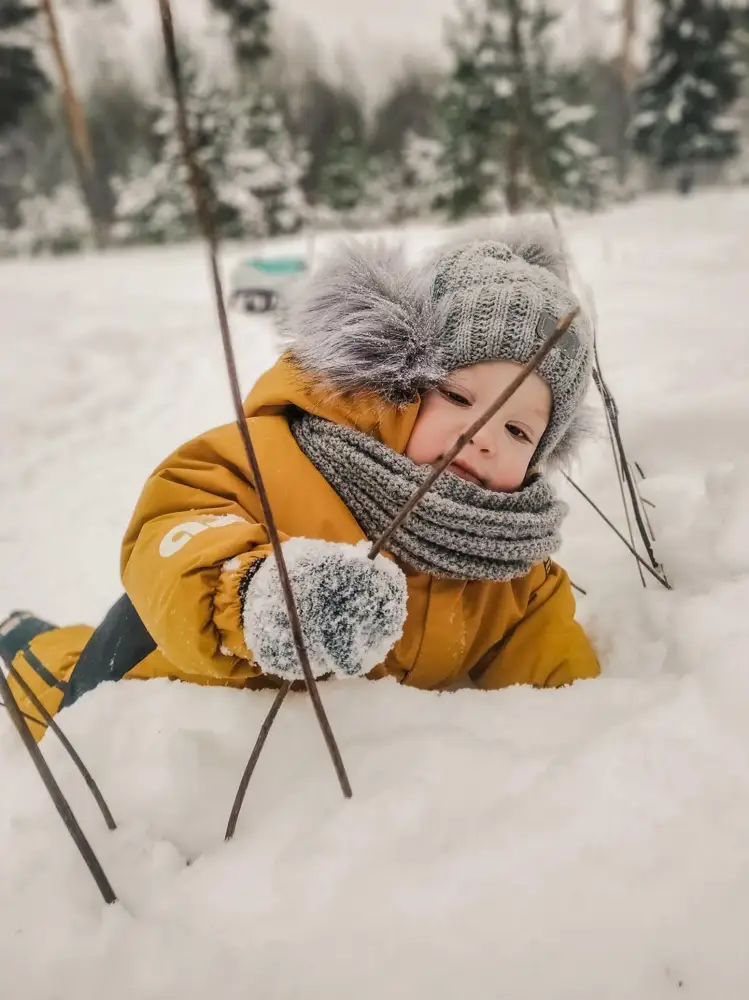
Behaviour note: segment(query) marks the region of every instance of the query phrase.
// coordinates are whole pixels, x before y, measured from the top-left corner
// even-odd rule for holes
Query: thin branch
[[[658,574],[640,555],[628,541],[625,537],[595,502],[565,473],[561,473],[564,477],[572,486],[596,511],[599,515],[617,535],[623,543],[645,569],[649,573],[668,590],[673,589],[666,579]]]
[[[638,487],[638,496],[643,504],[656,510],[656,504],[643,496]],[[641,480],[646,478],[641,466],[637,461],[633,461],[633,464]],[[648,525],[651,535],[654,541],[655,536],[646,514],[646,520],[648,520]]]
[[[637,491],[632,475],[630,466],[623,443],[617,417],[613,417],[613,424],[614,432],[620,453],[622,468],[627,486],[631,496],[634,515],[653,568],[662,569],[656,557],[648,531],[644,521],[641,509],[637,499]]]
[[[49,768],[16,702],[4,672],[0,668],[0,693],[13,723],[62,820],[71,836],[106,903],[111,904],[117,901],[117,897],[92,848],[76,819],[67,800]]]
[[[619,483],[621,497],[631,543],[635,547],[634,535],[625,490],[625,478],[622,471],[622,463],[627,459],[619,451],[614,426],[618,427],[618,419],[619,413],[617,404],[603,376],[598,353],[597,333],[594,329],[594,356],[593,379],[602,401],[606,420],[608,436]],[[643,587],[648,587],[639,561],[637,567]],[[641,528],[641,522],[638,518],[637,524],[640,531],[642,541],[647,545],[648,540]],[[630,500],[634,509],[638,505],[634,495],[630,491]],[[651,559],[654,569],[662,569],[656,560]],[[638,489],[636,498],[641,498]]]
[[[610,414],[614,437],[619,454],[622,470],[630,496],[638,528],[653,568],[663,572],[663,568],[656,558],[646,526],[637,500],[638,496],[620,430],[618,408],[606,383],[602,371],[597,346],[597,339],[594,337],[594,356],[598,377],[597,384],[607,410]]]
[[[638,483],[633,477],[634,485],[638,501],[640,505],[642,514],[651,542],[655,543],[656,539],[655,533],[649,516],[646,509],[646,505],[655,508],[655,504],[643,497],[640,487]]]
[[[231,392],[238,427],[262,507],[266,525],[276,562],[289,616],[294,642],[306,685],[344,796],[351,797],[352,791],[342,758],[324,709],[308,657],[280,540],[243,410],[236,365],[218,263],[218,236],[213,213],[209,204],[204,175],[198,166],[187,120],[184,91],[176,43],[170,0],[159,0],[160,17],[168,70],[175,96],[179,134],[190,179],[190,185],[200,228],[207,245],[215,299]]]
[[[254,747],[243,774],[233,805],[225,834],[225,841],[229,841],[233,837],[248,785],[273,723],[291,687],[291,682],[287,680],[280,687],[263,724]]]
[[[368,555],[371,560],[384,548],[390,538],[463,448],[482,427],[500,410],[519,387],[540,364],[551,350],[568,330],[579,310],[575,309],[561,319],[554,330],[544,343],[518,373],[516,377],[494,401],[460,436],[455,443],[435,466],[424,481],[374,543]]]
[[[97,784],[75,749],[58,724],[16,668],[11,664],[8,668],[11,675],[23,690],[41,716],[43,721],[55,734],[71,758],[92,794],[103,816],[107,826],[111,830],[117,829],[115,821]],[[38,720],[34,720],[38,725]]]
[[[624,511],[631,546],[635,549],[635,541],[631,518],[625,492],[624,479],[621,468],[621,460],[617,451],[613,428],[611,411],[604,397],[603,399],[607,430],[619,486],[621,499]],[[636,565],[643,588],[647,588],[646,579],[638,561]]]

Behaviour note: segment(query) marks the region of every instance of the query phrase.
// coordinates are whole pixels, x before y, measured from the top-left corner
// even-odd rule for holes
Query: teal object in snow
[[[250,258],[242,262],[259,271],[273,275],[287,275],[298,274],[306,270],[306,262],[303,258],[295,257],[276,257],[274,258]]]
[[[300,256],[291,255],[279,256],[268,257],[250,257],[239,260],[231,276],[231,304],[245,311],[258,312],[276,308],[285,290],[308,270],[306,259]]]

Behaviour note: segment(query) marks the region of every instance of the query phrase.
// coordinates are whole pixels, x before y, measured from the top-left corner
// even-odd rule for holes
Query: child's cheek
[[[437,455],[436,444],[436,422],[434,416],[425,404],[417,419],[405,452],[406,456],[417,464],[431,463]]]
[[[424,456],[424,444],[423,440],[424,436],[422,427],[419,421],[415,425],[405,451],[406,456],[417,464],[421,464],[425,461]]]

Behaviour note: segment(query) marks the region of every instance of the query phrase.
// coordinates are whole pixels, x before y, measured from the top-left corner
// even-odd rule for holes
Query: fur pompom
[[[347,242],[315,273],[304,287],[290,302],[283,323],[284,340],[302,369],[323,377],[338,392],[373,390],[391,403],[404,403],[437,384],[446,375],[440,360],[440,335],[444,322],[444,308],[432,302],[428,273],[408,265],[402,250],[380,244],[363,244]]]

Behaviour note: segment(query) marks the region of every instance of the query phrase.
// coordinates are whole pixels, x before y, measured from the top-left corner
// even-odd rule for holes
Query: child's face
[[[550,418],[552,398],[548,384],[534,372],[529,376],[508,401],[465,446],[447,470],[491,490],[507,492],[520,488],[525,478],[529,465]],[[520,367],[515,362],[492,360],[459,369],[449,375],[439,388],[432,391],[423,399],[405,454],[419,465],[436,464],[462,433],[496,398],[515,377]]]

